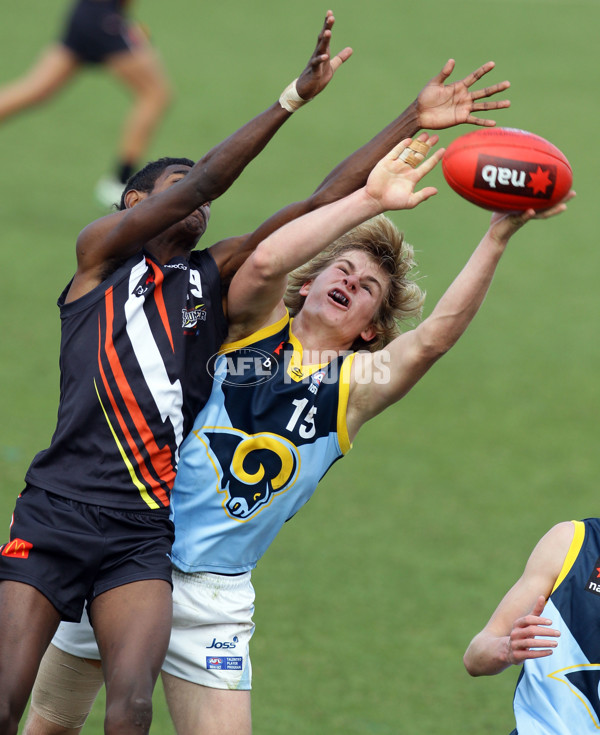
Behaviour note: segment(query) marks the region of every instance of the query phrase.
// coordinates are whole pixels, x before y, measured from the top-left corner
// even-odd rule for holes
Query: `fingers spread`
[[[481,78],[495,67],[495,62],[489,61],[484,64],[476,70],[470,74],[463,80],[465,85],[469,87]]]
[[[348,59],[349,59],[353,52],[353,50],[351,47],[347,47],[339,52],[336,56],[332,58],[331,63],[331,67],[334,72],[338,68]]]
[[[455,65],[455,59],[449,59],[444,66],[440,72],[432,79],[430,83],[438,84],[439,85],[443,85],[444,83],[452,73],[454,69]]]

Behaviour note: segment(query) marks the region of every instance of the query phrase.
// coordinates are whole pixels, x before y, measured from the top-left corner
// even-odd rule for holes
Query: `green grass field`
[[[498,63],[489,83],[510,79],[512,107],[496,115],[499,124],[531,130],[555,142],[571,160],[577,197],[565,215],[551,222],[533,222],[513,239],[482,310],[464,338],[400,404],[364,428],[348,458],[333,468],[308,506],[286,527],[254,574],[257,596],[253,706],[255,732],[261,735],[507,734],[513,727],[511,700],[517,669],[489,679],[470,680],[462,665],[463,650],[519,573],[534,543],[554,522],[598,514],[599,292],[600,255],[597,242],[598,168],[594,127],[600,115],[597,31],[600,24],[599,0],[425,0],[411,4],[388,0],[339,0],[333,47],[354,46],[354,55],[319,99],[298,113],[214,209],[206,243],[251,229],[286,202],[306,196],[335,164],[393,119],[451,56],[457,59],[456,80],[491,58]],[[3,309],[0,318],[0,376],[2,391],[0,512],[6,526],[30,458],[50,440],[57,407],[59,320],[55,300],[75,268],[74,245],[78,230],[102,213],[91,197],[96,180],[112,165],[113,148],[128,98],[103,74],[89,70],[49,105],[0,126],[0,205]],[[183,155],[195,158],[270,104],[307,62],[327,7],[313,0],[208,3],[141,0],[138,15],[150,26],[175,86],[177,99],[148,156]],[[392,215],[417,250],[429,312],[486,230],[490,215],[457,197],[436,170],[428,179],[440,188],[438,196],[413,212]],[[43,44],[53,38],[64,4],[32,0],[2,6],[0,84],[23,72]],[[152,734],[173,733],[159,684]],[[102,704],[100,700],[83,732],[102,733]],[[466,126],[440,133],[443,145],[469,130]]]

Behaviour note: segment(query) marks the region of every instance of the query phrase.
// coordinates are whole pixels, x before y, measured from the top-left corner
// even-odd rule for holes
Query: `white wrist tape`
[[[279,98],[279,103],[281,107],[291,113],[298,109],[309,101],[301,98],[297,91],[296,85],[297,79],[296,79],[286,87]]]

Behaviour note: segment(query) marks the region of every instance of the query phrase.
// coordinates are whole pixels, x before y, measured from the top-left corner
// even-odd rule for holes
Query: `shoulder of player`
[[[575,524],[571,521],[565,521],[554,525],[538,542],[532,552],[528,562],[527,567],[532,570],[543,569],[545,573],[551,574],[556,578],[560,572],[568,554],[575,535]]]
[[[211,255],[220,272],[222,277],[232,277],[234,272],[245,259],[245,255],[250,254],[243,252],[242,244],[247,239],[248,235],[240,235],[227,238],[216,242],[204,250]]]

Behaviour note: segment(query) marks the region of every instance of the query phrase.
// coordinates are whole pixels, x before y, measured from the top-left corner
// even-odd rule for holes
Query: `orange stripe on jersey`
[[[149,454],[152,464],[160,478],[171,488],[174,482],[175,474],[171,461],[172,455],[169,447],[159,448],[156,443],[153,433],[147,423],[129,385],[112,342],[112,329],[114,314],[112,295],[114,290],[110,287],[105,294],[106,314],[107,323],[105,341],[105,352],[121,395],[126,405],[130,415]],[[146,480],[154,492],[164,505],[169,505],[169,500],[161,487],[148,475],[148,471],[140,454],[137,446],[129,432],[115,402],[102,369],[101,360],[101,330],[99,330],[99,362],[104,385],[122,430]]]
[[[167,498],[165,503],[164,493],[150,474],[140,453],[136,444],[127,427],[110,388],[106,375],[101,362],[101,336],[100,334],[98,360],[100,372],[103,384],[117,420],[129,447],[133,454],[143,477],[152,491],[161,501],[165,505],[170,504]],[[144,497],[144,492],[142,488],[138,486],[141,495]],[[132,480],[137,487],[136,480],[132,477]],[[133,471],[132,467],[129,472]],[[151,503],[147,503],[152,507]]]
[[[154,272],[154,279],[155,285],[154,298],[160,317],[170,342],[172,351],[174,351],[174,345],[163,294],[163,288],[164,276],[162,272],[151,260],[147,260],[147,262],[152,268]]]

